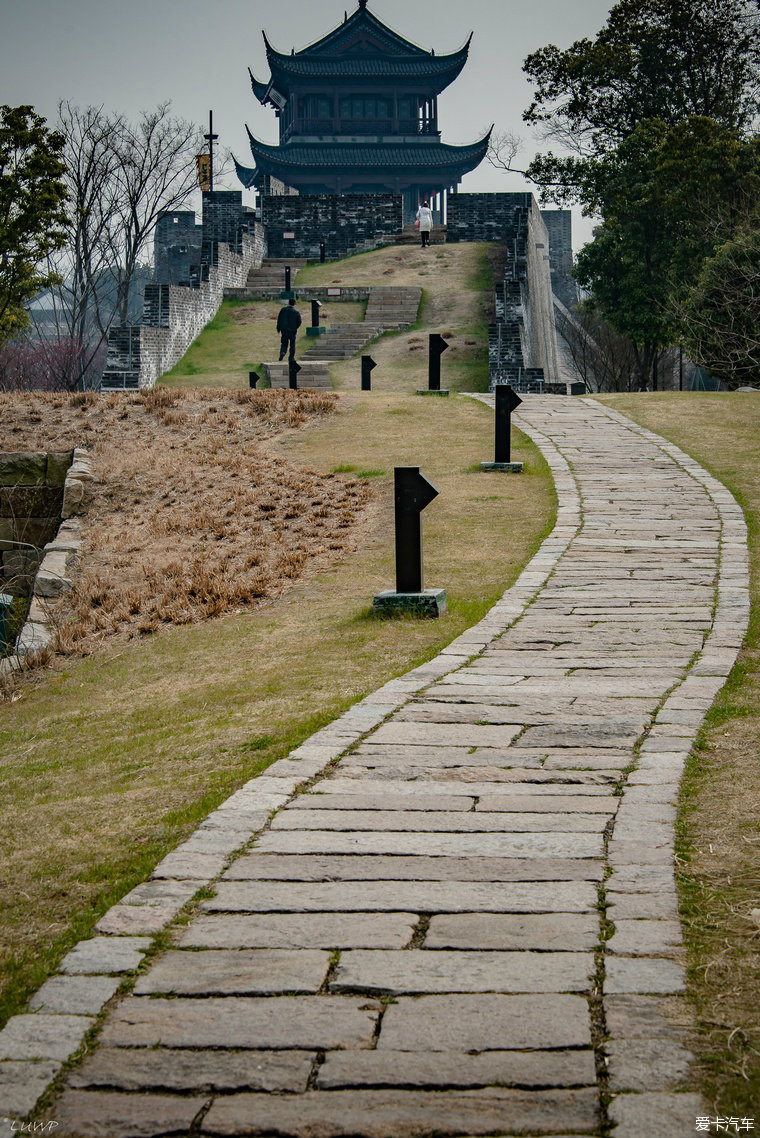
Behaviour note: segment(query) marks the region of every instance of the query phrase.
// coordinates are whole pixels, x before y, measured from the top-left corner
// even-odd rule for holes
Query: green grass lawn
[[[236,388],[248,388],[248,372],[260,370],[262,362],[277,360],[279,354],[280,338],[276,330],[276,317],[284,302],[279,300],[257,302],[226,300],[178,363],[162,377],[160,382],[179,387],[194,386]],[[363,320],[366,302],[335,302],[324,306],[321,321],[328,327],[335,324]],[[309,307],[301,304],[304,323],[296,340],[296,354],[299,358],[315,342],[305,335],[305,327],[310,321]]]

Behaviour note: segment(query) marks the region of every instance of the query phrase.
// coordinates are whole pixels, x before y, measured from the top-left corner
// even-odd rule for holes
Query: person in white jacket
[[[433,227],[433,214],[428,202],[424,201],[419,207],[416,215],[418,221],[422,247],[428,247],[430,235]]]

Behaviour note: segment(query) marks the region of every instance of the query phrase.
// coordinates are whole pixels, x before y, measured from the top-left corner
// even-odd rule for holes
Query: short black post
[[[291,292],[291,270],[290,266],[286,266],[284,271],[285,275],[284,292]]]
[[[421,473],[419,467],[396,467],[394,472],[396,584],[396,593],[420,593],[423,588],[423,578],[421,524],[420,516],[423,509],[440,493]]]
[[[495,389],[495,463],[511,463],[511,414],[523,402],[509,384],[496,384]]]
[[[443,353],[449,346],[445,339],[439,334],[435,333],[429,335],[429,377],[428,390],[435,391],[440,391],[440,377],[441,373],[440,358]]]
[[[371,372],[376,366],[376,362],[369,356],[361,356],[361,390],[366,391],[371,390]]]
[[[249,371],[249,388],[255,389],[260,377],[257,372],[253,371]]]
[[[311,299],[311,326],[314,328],[318,328],[320,323],[320,314],[321,302],[317,299]]]
[[[298,388],[297,376],[301,369],[295,358],[290,358],[288,362],[289,388],[294,390]]]
[[[325,243],[321,242],[319,247],[320,253],[320,263],[325,263],[326,257],[326,250]]]

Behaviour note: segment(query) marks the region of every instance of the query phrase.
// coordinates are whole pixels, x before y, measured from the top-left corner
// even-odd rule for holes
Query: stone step
[[[332,390],[332,386],[329,374],[329,361],[325,359],[316,360],[308,360],[303,358],[298,361],[301,368],[297,378],[298,388],[311,388]],[[272,388],[289,388],[289,369],[287,361],[265,362],[262,365],[265,375],[269,380]]]

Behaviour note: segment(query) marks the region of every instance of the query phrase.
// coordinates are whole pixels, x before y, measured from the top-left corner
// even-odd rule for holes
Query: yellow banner
[[[198,183],[201,190],[205,192],[210,190],[210,178],[211,174],[210,161],[210,154],[200,154],[196,156],[196,162],[198,174]]]

